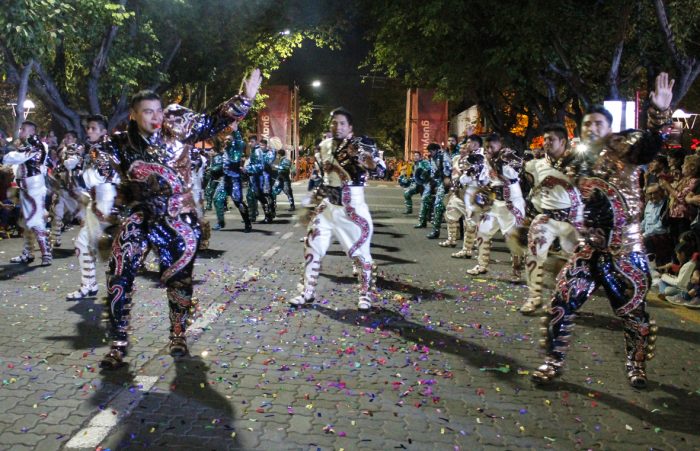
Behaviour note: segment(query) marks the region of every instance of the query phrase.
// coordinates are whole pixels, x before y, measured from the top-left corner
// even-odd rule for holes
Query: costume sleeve
[[[206,114],[199,114],[193,124],[184,140],[186,143],[193,143],[210,138],[225,129],[231,122],[242,119],[246,116],[252,105],[252,101],[241,95],[236,95],[218,106],[213,112]]]
[[[662,133],[662,127],[670,123],[671,119],[671,113],[670,109],[662,111],[657,109],[652,106],[647,110],[647,128],[643,131],[637,131],[632,134],[633,141],[628,156],[629,162],[638,165],[647,164],[653,160],[662,148],[665,137]]]

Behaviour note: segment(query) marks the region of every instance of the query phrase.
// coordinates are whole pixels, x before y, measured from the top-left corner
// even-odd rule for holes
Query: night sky
[[[362,84],[362,76],[369,74],[367,69],[359,70],[358,68],[370,48],[367,43],[361,39],[357,31],[343,35],[344,43],[341,49],[335,51],[317,48],[312,42],[306,42],[302,48],[296,50],[291,58],[283,63],[278,71],[272,74],[269,85],[286,84],[291,85],[295,82],[300,88],[301,97],[308,100],[313,100],[314,105],[318,105],[328,114],[335,107],[342,106],[348,109],[355,117],[355,132],[361,132],[365,128],[366,120],[370,113],[368,99],[371,93],[371,79]],[[320,80],[322,84],[321,88],[313,88],[311,84],[313,80]]]

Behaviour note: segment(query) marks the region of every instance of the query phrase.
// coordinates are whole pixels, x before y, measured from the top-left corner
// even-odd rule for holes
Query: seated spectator
[[[0,239],[9,239],[13,231],[18,232],[17,227],[17,222],[19,218],[19,209],[18,202],[10,196],[12,182],[14,178],[14,173],[10,167],[0,167]],[[17,194],[15,188],[15,194]]]
[[[665,265],[671,261],[673,257],[674,240],[667,227],[668,202],[658,184],[652,184],[647,187],[645,191],[647,201],[642,221],[642,227],[643,239],[647,252],[653,255],[653,260],[657,266]]]
[[[682,305],[688,308],[696,309],[700,309],[700,269],[696,269],[691,277],[691,288],[688,292],[688,295],[692,298],[688,301],[683,303]]]
[[[676,256],[681,265],[676,276],[672,274],[675,265],[670,264],[656,268],[660,271],[671,270],[667,273],[662,274],[659,284],[659,293],[661,298],[675,304],[690,300],[689,287],[692,275],[696,267],[696,261],[699,255],[693,251],[696,250],[688,243],[680,243],[676,249]]]

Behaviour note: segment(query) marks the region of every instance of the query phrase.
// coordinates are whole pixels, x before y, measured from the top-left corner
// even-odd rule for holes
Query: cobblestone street
[[[102,320],[104,277],[99,277],[100,292],[96,300],[67,302],[64,295],[78,288],[80,277],[71,242],[78,228],[68,231],[51,267],[12,265],[8,260],[21,251],[22,239],[0,240],[0,367],[3,373],[0,400],[0,450],[110,449],[115,450],[227,450],[231,449],[348,450],[363,449],[454,450],[523,449],[700,450],[700,357],[700,313],[651,299],[649,309],[660,328],[655,360],[649,363],[649,387],[642,391],[631,388],[624,373],[623,329],[601,293],[585,305],[577,319],[565,373],[558,382],[543,389],[532,385],[529,374],[539,363],[539,316],[525,317],[517,311],[526,294],[526,286],[509,284],[509,255],[502,240],[494,243],[491,272],[474,278],[465,274],[475,261],[450,259],[451,251],[424,237],[429,229],[413,229],[416,217],[404,215],[401,191],[390,184],[373,184],[366,192],[376,225],[372,248],[377,267],[381,300],[371,314],[358,313],[351,262],[335,243],[323,264],[316,303],[310,308],[291,310],[285,300],[296,294],[301,273],[303,228],[298,226],[281,195],[275,224],[254,224],[252,233],[244,235],[236,208],[229,211],[225,230],[213,232],[210,249],[200,254],[195,269],[195,296],[200,299],[201,313],[189,331],[190,357],[174,359],[167,353],[168,325],[167,302],[152,260],[137,281],[129,366],[114,372],[101,372],[97,364],[108,348]],[[305,184],[294,184],[297,198],[302,197]]]

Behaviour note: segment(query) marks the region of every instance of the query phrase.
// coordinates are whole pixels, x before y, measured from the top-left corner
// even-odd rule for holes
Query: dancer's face
[[[581,133],[584,143],[591,145],[600,139],[605,137],[611,133],[611,126],[604,115],[599,113],[592,113],[584,116],[582,123]]]
[[[457,142],[456,138],[452,137],[449,137],[448,140],[448,146],[450,149],[454,149],[456,147],[457,143]]]
[[[131,118],[137,123],[140,133],[148,136],[152,135],[162,127],[163,117],[163,109],[160,100],[142,100],[131,110],[130,114]]]
[[[342,114],[337,114],[331,118],[331,131],[334,139],[344,139],[351,135],[353,129],[352,125],[350,125],[346,116]]]
[[[420,161],[422,158],[422,157],[421,153],[417,152],[414,152],[413,155],[413,161],[416,162]]]
[[[489,141],[488,143],[487,141],[485,148],[488,153],[488,155],[492,157],[498,153],[502,147],[502,143],[499,141]]]
[[[567,141],[559,136],[555,133],[548,132],[544,134],[544,149],[547,154],[550,158],[557,159],[561,157],[564,153],[566,149],[566,145]]]
[[[89,141],[94,143],[98,141],[102,136],[106,134],[106,129],[102,127],[101,123],[94,121],[88,123],[86,131]]]
[[[33,125],[27,124],[23,124],[20,129],[19,136],[20,140],[24,140],[35,134],[36,134],[36,129]]]

